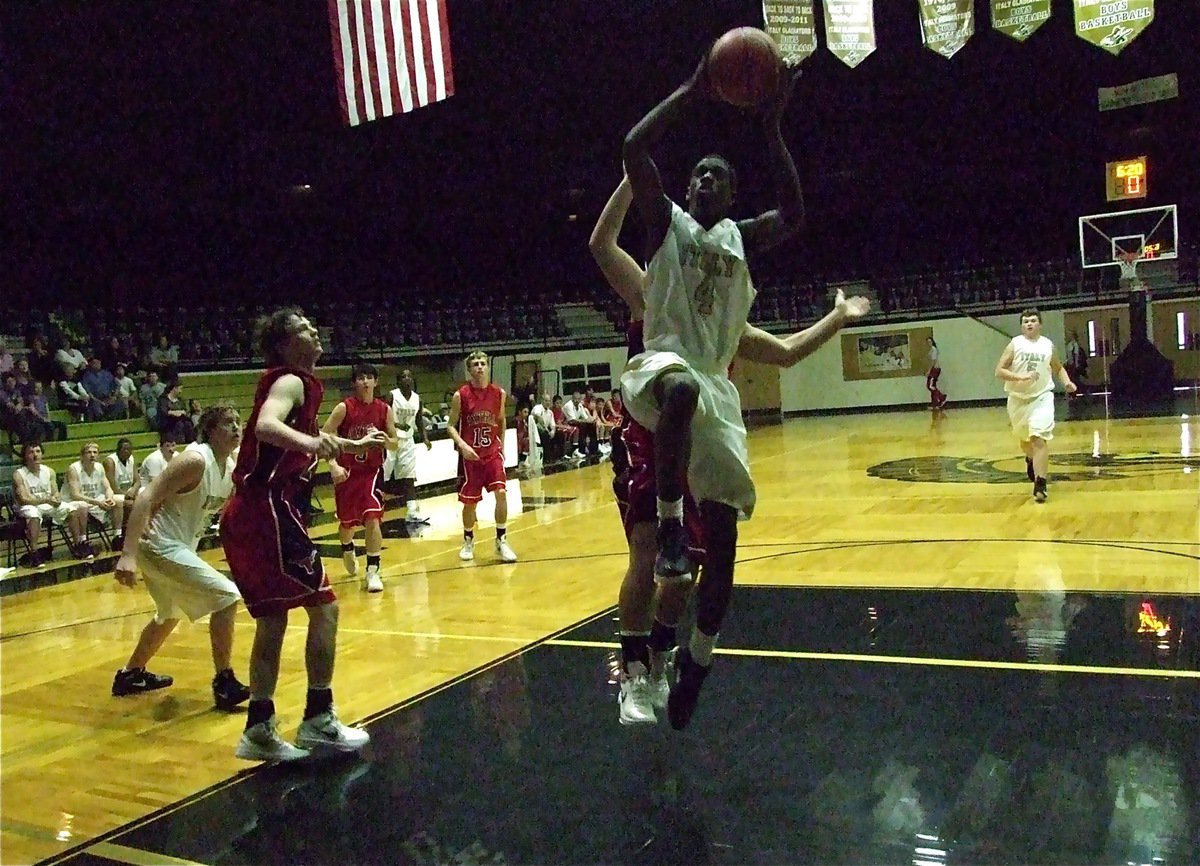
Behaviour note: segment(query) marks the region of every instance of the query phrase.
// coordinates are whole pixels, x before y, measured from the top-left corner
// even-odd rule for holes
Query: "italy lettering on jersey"
[[[349,439],[361,439],[373,432],[386,430],[387,415],[389,408],[382,400],[375,398],[369,403],[365,403],[353,396],[344,400],[345,415],[337,430],[339,436]],[[377,469],[382,467],[385,458],[384,447],[372,447],[365,454],[340,454],[337,459],[338,463],[347,470]]]
[[[504,391],[496,385],[490,384],[481,390],[468,383],[459,388],[460,401],[459,432],[463,439],[474,449],[481,459],[501,453],[501,403]]]
[[[699,371],[712,374],[724,374],[737,351],[756,294],[745,259],[743,239],[735,221],[726,218],[707,230],[678,205],[673,204],[670,223],[662,244],[648,265],[645,295],[644,343],[647,350],[673,352],[680,355]]]
[[[1005,392],[1018,397],[1031,399],[1053,389],[1051,374],[1051,360],[1053,353],[1053,342],[1044,336],[1039,336],[1037,340],[1031,341],[1023,335],[1018,335],[1009,343],[1013,350],[1013,359],[1010,369],[1016,373],[1033,373],[1036,377],[1030,382],[1005,382]]]
[[[420,410],[420,395],[414,391],[407,398],[399,388],[391,390],[391,408],[398,439],[415,439],[417,417]]]

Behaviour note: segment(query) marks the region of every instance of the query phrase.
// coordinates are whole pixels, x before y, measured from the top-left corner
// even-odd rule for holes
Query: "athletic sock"
[[[496,524],[496,535],[498,540],[504,539],[506,532],[506,524]]]
[[[676,625],[666,625],[655,618],[652,627],[649,639],[649,646],[655,653],[663,653],[672,649],[676,644]]]
[[[307,692],[306,706],[303,718],[306,720],[329,710],[332,706],[332,690],[328,686],[320,688],[310,687]]]
[[[272,699],[251,699],[249,703],[248,708],[246,727],[248,729],[258,724],[266,722],[275,714],[275,707]]]
[[[649,632],[629,632],[621,631],[620,639],[622,654],[623,670],[627,673],[630,665],[635,662],[641,662],[646,670],[649,671]]]
[[[347,542],[341,544],[341,548],[344,553],[353,552],[355,548],[353,542]]]
[[[464,539],[469,540],[474,540],[474,533],[473,528],[469,530],[464,530],[463,535],[464,535]]]
[[[379,570],[381,561],[381,554],[367,554],[366,559],[367,567],[368,569],[373,567]]]

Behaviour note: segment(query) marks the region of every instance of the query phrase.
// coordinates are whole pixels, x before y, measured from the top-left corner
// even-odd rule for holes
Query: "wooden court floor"
[[[753,519],[741,525],[738,584],[765,587],[1120,593],[1192,596],[1200,593],[1200,431],[1195,412],[1157,417],[1060,420],[1052,446],[1050,499],[1036,505],[1001,406],[789,419],[751,429],[750,446],[760,503]],[[205,624],[182,624],[150,668],[175,677],[173,688],[136,698],[112,699],[108,688],[153,608],[145,589],[122,589],[109,573],[0,599],[0,863],[32,863],[61,854],[253,768],[232,756],[244,719],[211,709],[211,672]],[[610,493],[611,468],[607,463],[510,483],[510,537],[521,561],[503,566],[491,556],[490,506],[482,505],[475,563],[459,563],[460,517],[452,494],[423,503],[432,524],[417,537],[387,539],[384,557],[385,592],[365,595],[332,554],[325,562],[342,598],[340,645],[334,692],[343,720],[355,722],[412,699],[614,607],[626,550]],[[294,733],[303,705],[303,613],[296,613],[289,631],[277,701],[284,735]],[[253,624],[242,612],[235,647],[236,670],[244,677]]]

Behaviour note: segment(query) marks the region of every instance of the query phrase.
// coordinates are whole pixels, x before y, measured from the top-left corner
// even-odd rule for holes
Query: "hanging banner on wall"
[[[919,0],[919,11],[923,43],[927,48],[944,57],[950,58],[962,48],[974,32],[974,0]]]
[[[1116,55],[1135,39],[1154,19],[1154,0],[1074,0],[1076,33],[1079,37]]]
[[[849,67],[854,68],[876,49],[876,39],[873,10],[873,0],[824,0],[825,27],[827,47],[835,56]]]
[[[993,28],[1018,41],[1023,42],[1051,17],[1051,0],[991,0],[991,15]]]
[[[764,0],[763,11],[766,30],[775,40],[787,65],[793,65],[811,56],[817,50],[817,40],[815,27],[814,0]]]

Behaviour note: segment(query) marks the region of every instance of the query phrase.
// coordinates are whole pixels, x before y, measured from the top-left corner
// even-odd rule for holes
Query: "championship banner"
[[[1075,10],[1075,30],[1079,37],[1116,55],[1135,39],[1154,19],[1154,0],[1074,0]]]
[[[872,0],[824,0],[825,27],[827,47],[834,56],[853,69],[876,49],[876,40]]]
[[[962,48],[974,32],[974,0],[919,0],[919,10],[923,42],[927,48],[949,59]]]
[[[1023,42],[1051,17],[1051,0],[991,0],[992,28],[1018,41]]]
[[[815,53],[817,46],[813,0],[777,0],[773,2],[763,1],[763,12],[766,31],[773,37],[781,52],[784,62],[789,66],[797,64]]]

